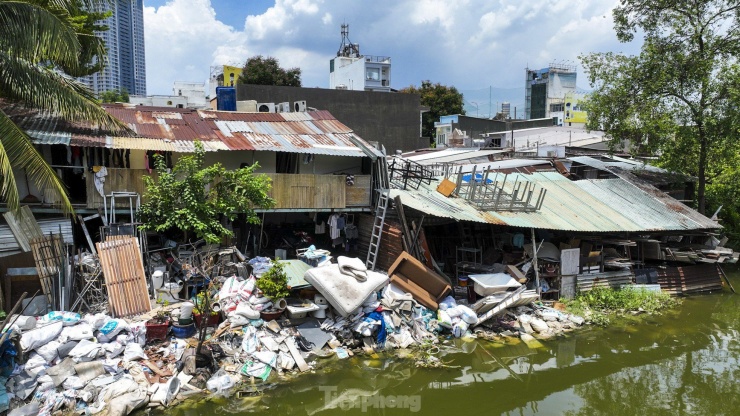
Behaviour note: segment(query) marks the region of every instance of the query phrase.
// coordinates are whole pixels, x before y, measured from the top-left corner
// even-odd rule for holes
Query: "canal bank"
[[[168,415],[269,413],[274,414],[345,414],[348,410],[362,411],[363,407],[370,414],[408,414],[416,409],[424,414],[458,414],[462,412],[494,414],[734,414],[740,403],[740,386],[736,382],[740,365],[740,297],[726,290],[721,293],[685,297],[682,305],[661,315],[639,316],[616,320],[608,328],[589,326],[567,336],[543,342],[543,349],[530,349],[521,344],[499,346],[488,341],[449,340],[441,345],[438,356],[447,364],[447,368],[417,368],[413,359],[394,356],[354,357],[347,360],[327,360],[316,372],[290,380],[281,380],[266,386],[261,396],[240,398],[236,396],[189,403],[166,411]],[[727,271],[734,286],[740,286],[740,273],[736,269]]]

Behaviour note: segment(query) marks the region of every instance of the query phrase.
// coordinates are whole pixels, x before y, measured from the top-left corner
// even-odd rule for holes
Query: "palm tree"
[[[125,126],[106,112],[89,89],[66,74],[81,75],[84,69],[80,61],[90,57],[82,48],[81,39],[90,44],[89,34],[77,33],[72,17],[82,7],[89,11],[104,0],[0,0],[0,102],[18,104],[67,121],[86,124],[110,131],[126,130]],[[63,211],[69,214],[74,212],[63,183],[33,145],[30,138],[10,117],[0,104],[0,201],[4,200],[10,210],[20,209],[20,201],[14,171],[23,170],[38,189],[52,189],[59,193]],[[100,41],[95,52],[100,59],[104,56]]]

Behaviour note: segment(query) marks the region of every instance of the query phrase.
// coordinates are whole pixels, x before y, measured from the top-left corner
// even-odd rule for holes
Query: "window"
[[[366,79],[372,81],[379,81],[380,79],[380,72],[379,68],[367,68],[366,73]]]
[[[550,111],[553,112],[560,112],[564,111],[564,104],[560,103],[561,104],[551,104],[550,107]]]

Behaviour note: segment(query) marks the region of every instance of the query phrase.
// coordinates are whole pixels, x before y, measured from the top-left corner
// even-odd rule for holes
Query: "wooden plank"
[[[285,343],[288,348],[300,371],[304,372],[310,369],[302,356],[298,350],[293,339],[289,337],[285,341]]]
[[[96,244],[106,285],[107,286],[112,315],[119,317],[129,316],[150,311],[151,309],[142,259],[137,240],[133,237],[117,236],[119,238]]]
[[[18,215],[11,211],[4,213],[3,215],[7,222],[22,251],[27,252],[31,250],[30,244],[30,240],[43,236],[43,234],[30,209],[28,206],[22,206]]]
[[[135,192],[140,195],[144,195],[145,189],[143,178],[145,176],[156,176],[155,170],[149,173],[146,169],[107,168],[108,174],[105,179],[103,188],[106,196],[113,192]],[[98,192],[94,185],[94,175],[90,174],[86,177],[87,199],[87,208],[95,208],[102,207],[104,203],[103,198]],[[115,204],[120,208],[128,207],[128,198],[125,198]]]

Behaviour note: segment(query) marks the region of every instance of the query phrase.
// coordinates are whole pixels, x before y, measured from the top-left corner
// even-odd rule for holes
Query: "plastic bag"
[[[256,328],[249,326],[244,329],[245,333],[242,342],[242,348],[243,352],[250,354],[255,352],[259,345],[259,341],[256,332]]]
[[[457,305],[455,300],[452,296],[448,296],[444,298],[440,303],[439,301],[439,309],[443,310],[447,310],[447,309],[456,307]]]
[[[103,313],[97,314],[86,314],[82,320],[92,326],[94,330],[99,330],[107,321],[111,319],[109,316]]]
[[[257,319],[261,316],[258,310],[253,309],[251,305],[246,302],[241,302],[236,308],[234,312],[235,315],[241,315],[249,319]]]
[[[473,310],[468,307],[464,305],[459,305],[455,308],[462,312],[460,316],[463,321],[470,325],[475,325],[478,319],[477,315]]]
[[[222,369],[220,369],[208,380],[206,385],[208,390],[213,393],[222,394],[226,392],[230,389],[235,385],[234,381],[229,374]]]
[[[446,313],[447,312],[442,310],[438,310],[437,316],[438,324],[443,327],[450,329],[452,329],[453,325],[450,316]]]

